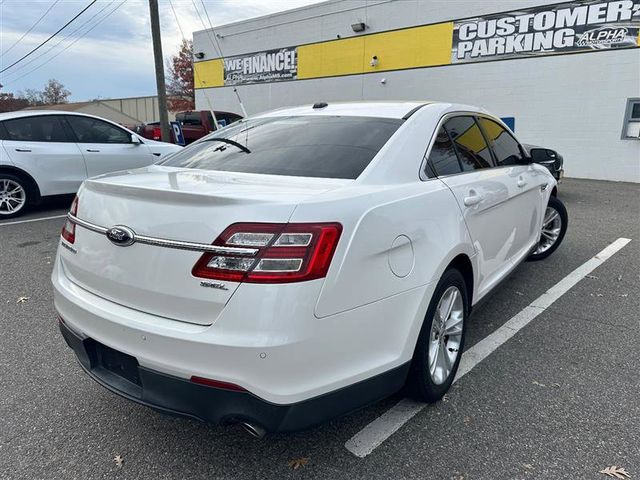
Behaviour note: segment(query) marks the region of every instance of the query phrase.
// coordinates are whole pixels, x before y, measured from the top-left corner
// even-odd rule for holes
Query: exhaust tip
[[[242,428],[247,432],[254,437],[259,438],[263,438],[266,434],[266,430],[262,427],[256,424],[248,422],[239,422]]]

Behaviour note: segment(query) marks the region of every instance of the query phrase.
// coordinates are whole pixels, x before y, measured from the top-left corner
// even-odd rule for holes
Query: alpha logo
[[[115,245],[124,247],[132,245],[135,241],[135,233],[129,228],[125,226],[118,225],[111,228],[107,230],[106,235],[109,240]]]
[[[602,46],[620,43],[624,43],[628,34],[627,28],[621,27],[602,27],[602,28],[591,30],[584,33],[580,36],[577,42],[577,46],[583,47],[596,46]]]

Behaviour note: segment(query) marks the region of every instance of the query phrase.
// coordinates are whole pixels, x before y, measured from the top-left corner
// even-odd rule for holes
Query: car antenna
[[[248,115],[241,99],[238,91],[236,87],[234,87],[233,90],[236,95],[242,112],[244,117],[246,118]]]

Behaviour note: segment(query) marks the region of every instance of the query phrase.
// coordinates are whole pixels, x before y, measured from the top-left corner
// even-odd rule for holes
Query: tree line
[[[71,92],[64,87],[64,85],[55,79],[49,79],[44,86],[42,90],[34,89],[26,89],[16,94],[9,92],[0,92],[0,112],[5,112],[19,110],[31,106],[37,106],[68,103]]]

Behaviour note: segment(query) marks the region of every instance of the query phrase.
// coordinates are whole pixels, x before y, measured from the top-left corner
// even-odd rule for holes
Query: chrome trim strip
[[[170,248],[193,251],[227,254],[246,255],[255,256],[259,250],[254,248],[228,247],[182,241],[173,240],[140,235],[134,233],[134,243],[138,243],[161,247]],[[67,217],[69,221],[79,226],[100,234],[105,235],[109,229],[86,221],[68,213]]]
[[[83,220],[77,217],[70,213],[68,213],[67,216],[69,221],[77,225],[100,234],[106,234],[108,229]]]

